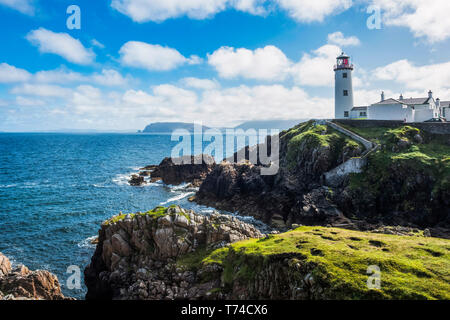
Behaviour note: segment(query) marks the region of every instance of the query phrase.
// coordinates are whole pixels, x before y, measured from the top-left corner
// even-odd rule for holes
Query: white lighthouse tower
[[[352,78],[353,65],[350,62],[350,57],[343,53],[337,57],[337,63],[334,68],[335,74],[335,119],[344,119],[350,117],[350,112],[354,105],[353,93]]]

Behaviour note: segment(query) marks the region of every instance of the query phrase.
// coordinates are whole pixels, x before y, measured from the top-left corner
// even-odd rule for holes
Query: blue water
[[[171,150],[177,143],[170,140],[170,135],[114,134],[27,134],[0,134],[0,251],[6,255],[15,263],[25,264],[31,269],[45,269],[55,273],[58,277],[65,295],[83,298],[86,290],[84,286],[79,290],[69,290],[65,284],[70,274],[65,273],[69,265],[79,266],[82,271],[89,262],[95,248],[89,240],[96,235],[101,223],[106,219],[120,212],[146,211],[159,205],[173,203],[202,212],[208,212],[209,208],[201,207],[187,201],[188,197],[195,191],[156,183],[141,187],[128,186],[127,179],[141,167],[151,164],[158,164],[165,156],[170,156]]]

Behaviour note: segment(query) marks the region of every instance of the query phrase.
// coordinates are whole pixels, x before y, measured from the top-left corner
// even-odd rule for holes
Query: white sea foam
[[[12,188],[17,186],[17,184],[11,184],[7,185],[0,185],[0,188]]]
[[[161,204],[159,205],[163,205],[183,199],[191,195],[193,195],[196,193],[194,192],[184,192],[186,193],[182,193],[174,197],[169,198],[167,201],[159,203]]]
[[[132,174],[133,173],[128,173],[126,174],[119,174],[115,176],[112,180],[116,185],[127,185],[130,178]]]
[[[83,248],[95,248],[96,246],[96,244],[94,244],[91,242],[97,238],[97,236],[92,236],[80,241],[77,245],[78,247]]]

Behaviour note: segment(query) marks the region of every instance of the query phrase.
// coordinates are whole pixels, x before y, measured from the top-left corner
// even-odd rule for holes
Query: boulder
[[[165,158],[159,165],[155,167],[151,174],[152,181],[155,181],[160,178],[165,184],[178,185],[182,183],[190,183],[194,186],[198,187],[215,166],[214,158],[209,155],[199,155],[195,156],[186,156],[179,158]]]
[[[25,265],[20,265],[13,269],[11,269],[11,265],[8,258],[0,253],[0,299],[17,300],[71,300],[74,298],[67,298],[62,294],[59,282],[56,276],[49,272],[44,270],[30,271]]]
[[[130,185],[135,186],[140,186],[146,183],[144,177],[142,176],[136,175],[138,174],[133,174],[128,182],[129,182]]]

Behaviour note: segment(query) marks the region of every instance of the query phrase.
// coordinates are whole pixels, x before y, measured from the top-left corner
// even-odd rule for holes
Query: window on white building
[[[343,78],[347,78],[348,77],[347,73],[343,73]]]
[[[349,117],[349,112],[347,111],[344,112],[344,117]]]
[[[348,90],[344,90],[343,93],[344,96],[348,96]]]

